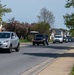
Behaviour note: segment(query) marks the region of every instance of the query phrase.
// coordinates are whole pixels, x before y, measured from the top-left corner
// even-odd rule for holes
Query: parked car
[[[67,42],[66,43],[68,42],[68,38],[67,37],[63,37],[63,42]]]
[[[68,42],[73,42],[73,40],[71,36],[67,36],[68,40]]]
[[[55,35],[53,39],[53,43],[60,42],[58,43],[63,43],[63,36],[59,35]]]
[[[74,42],[74,37],[72,37],[72,42]]]
[[[7,32],[0,32],[0,47],[1,49],[5,49],[7,52],[11,53],[12,51],[12,49],[14,49],[18,52],[20,50],[20,46],[19,39],[15,32],[9,32],[5,31]]]
[[[41,44],[45,45],[45,38],[43,34],[37,34],[34,38],[33,40],[32,38],[32,41],[33,45],[37,44],[37,45]]]

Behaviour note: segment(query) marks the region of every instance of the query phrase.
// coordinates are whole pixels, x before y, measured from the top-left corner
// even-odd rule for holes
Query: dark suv
[[[37,34],[34,38],[33,40],[32,38],[32,41],[33,45],[37,44],[37,45],[41,44],[45,45],[45,38],[43,34]]]

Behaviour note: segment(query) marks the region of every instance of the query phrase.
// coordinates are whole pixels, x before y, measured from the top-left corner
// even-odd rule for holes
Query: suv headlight
[[[10,41],[8,40],[4,41],[2,42],[4,43],[8,43]]]
[[[42,39],[45,40],[45,39],[46,38]]]

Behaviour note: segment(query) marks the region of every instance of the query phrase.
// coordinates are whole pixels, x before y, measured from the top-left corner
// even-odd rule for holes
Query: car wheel
[[[8,53],[11,53],[12,51],[12,46],[11,44],[8,50]]]
[[[17,53],[20,49],[20,44],[19,43],[15,49]]]
[[[55,43],[54,41],[53,43]]]
[[[59,43],[64,43],[62,42],[61,42]]]

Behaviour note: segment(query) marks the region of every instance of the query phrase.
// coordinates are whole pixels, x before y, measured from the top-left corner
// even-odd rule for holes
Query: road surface
[[[50,62],[51,62],[61,55],[61,53],[64,53],[68,50],[74,47],[74,42],[70,42],[72,43],[66,43],[60,44],[62,43],[57,43],[55,44],[51,43],[47,46],[40,45],[38,46],[32,46],[31,44],[24,46],[21,47],[19,52],[15,52],[13,49],[13,52],[11,54],[1,51],[0,52],[0,75],[21,75],[22,73],[27,71],[38,64],[39,64],[47,60],[48,58]]]

